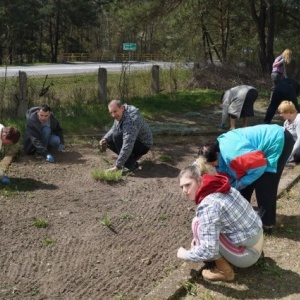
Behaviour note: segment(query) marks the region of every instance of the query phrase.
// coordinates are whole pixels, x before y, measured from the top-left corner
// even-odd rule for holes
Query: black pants
[[[262,220],[264,226],[270,226],[275,225],[276,221],[276,204],[278,187],[281,176],[284,168],[293,148],[294,140],[291,134],[286,129],[284,132],[284,145],[283,150],[280,156],[278,161],[277,172],[275,173],[266,172],[260,177],[250,185],[239,192],[250,202],[254,190],[255,190],[258,207],[258,212]]]
[[[256,89],[251,89],[247,92],[241,112],[240,117],[253,117],[254,115],[254,108],[253,110],[254,103],[258,97],[258,93]]]
[[[275,92],[272,93],[271,97],[269,106],[268,106],[264,120],[265,125],[266,124],[270,124],[278,108],[282,101],[287,100],[292,102],[299,113],[299,107],[297,99],[297,98],[296,94],[295,97],[287,97],[285,98],[281,96],[274,96],[273,93],[277,93]]]
[[[136,140],[132,151],[127,161],[125,162],[124,167],[128,168],[129,169],[133,168],[136,162],[141,156],[146,154],[150,149],[140,142],[140,141]],[[123,143],[123,136],[122,132],[117,132],[119,133],[114,133],[111,138],[112,139],[107,139],[108,147],[111,150],[115,153],[118,154],[120,153]]]

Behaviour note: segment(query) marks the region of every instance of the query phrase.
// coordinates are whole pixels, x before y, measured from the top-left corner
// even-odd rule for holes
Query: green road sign
[[[135,51],[137,48],[137,44],[135,43],[123,43],[123,50],[130,51]]]

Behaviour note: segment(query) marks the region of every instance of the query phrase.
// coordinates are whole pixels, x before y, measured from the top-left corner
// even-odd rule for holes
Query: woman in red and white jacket
[[[214,266],[210,268],[203,267],[202,275],[204,279],[212,281],[230,281],[234,279],[234,274],[231,264],[240,268],[246,268],[257,262],[262,252],[263,244],[263,236],[262,223],[259,217],[253,208],[241,194],[235,189],[231,187],[227,177],[222,175],[217,175],[205,174],[206,170],[198,159],[195,163],[183,169],[179,174],[180,186],[184,195],[189,200],[194,201],[197,206],[196,215],[193,220],[192,225],[193,238],[190,249],[180,247],[177,252],[177,257],[188,261],[203,262],[213,262]]]

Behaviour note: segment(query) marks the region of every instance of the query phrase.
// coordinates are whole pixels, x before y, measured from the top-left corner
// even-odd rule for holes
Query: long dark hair
[[[199,148],[199,150],[198,155],[202,155],[208,163],[209,162],[213,162],[217,160],[218,158],[217,152],[218,153],[220,152],[218,140],[212,140],[210,141],[209,141],[205,144]]]

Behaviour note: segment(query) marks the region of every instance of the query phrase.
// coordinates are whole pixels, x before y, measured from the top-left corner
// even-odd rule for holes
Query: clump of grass
[[[169,163],[172,162],[173,162],[173,158],[169,155],[165,154],[162,154],[159,158],[160,161]]]
[[[19,194],[19,191],[14,189],[14,187],[10,186],[6,186],[3,188],[2,189],[3,184],[0,185],[1,187],[0,192],[0,196],[7,197],[11,197],[15,196]]]
[[[115,296],[114,300],[121,300],[125,299],[123,295],[121,294],[119,294]]]
[[[38,228],[44,228],[48,227],[49,224],[48,223],[46,220],[39,218],[35,218],[33,222],[33,225]]]
[[[122,176],[122,170],[114,171],[103,170],[99,169],[95,169],[94,171],[93,169],[91,174],[93,179],[97,181],[101,181],[112,182],[117,182],[121,180]]]
[[[50,239],[51,238],[46,238],[41,241],[41,242],[43,246],[50,246],[54,244],[54,240]]]
[[[112,223],[110,218],[109,217],[107,213],[102,213],[104,214],[100,217],[102,218],[98,218],[96,219],[101,221],[99,222],[104,226],[108,227],[112,227]]]
[[[197,288],[195,284],[189,281],[185,281],[183,284],[183,286],[186,290],[188,293],[189,294],[195,296],[197,295]]]
[[[281,276],[283,272],[283,271],[278,265],[274,264],[272,264],[264,260],[260,261],[259,261],[258,265],[263,269],[264,273],[271,275]]]

